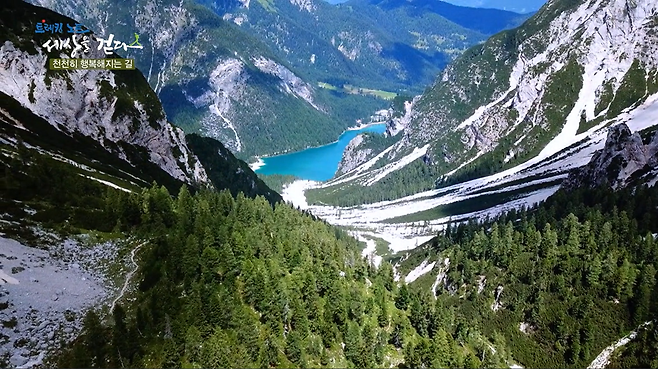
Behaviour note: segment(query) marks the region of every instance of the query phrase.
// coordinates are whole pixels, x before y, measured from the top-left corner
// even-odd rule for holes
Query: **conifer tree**
[[[636,290],[632,305],[634,309],[634,323],[637,325],[641,324],[649,318],[652,305],[652,296],[656,283],[655,277],[656,271],[652,264],[646,264],[641,271],[639,281]]]
[[[403,284],[400,286],[398,294],[395,300],[395,306],[400,310],[406,310],[409,304],[411,299],[410,294],[408,290],[408,288],[405,283],[401,283]]]
[[[128,346],[132,344],[128,340],[128,330],[126,324],[126,315],[124,309],[120,304],[116,304],[112,312],[113,315],[114,325],[112,333],[112,345],[114,348],[111,352],[112,356],[116,354],[117,359],[114,363],[115,365],[123,362],[123,357],[130,357],[130,349]],[[125,365],[121,365],[123,368]]]
[[[287,358],[293,363],[298,366],[302,368],[306,367],[306,362],[302,338],[300,334],[294,330],[286,335],[286,346],[285,350]]]
[[[92,309],[87,312],[84,319],[84,326],[85,332],[84,334],[86,347],[89,352],[91,357],[92,365],[97,367],[101,367],[105,366],[106,350],[105,350],[107,342],[106,339],[104,329],[96,312]]]

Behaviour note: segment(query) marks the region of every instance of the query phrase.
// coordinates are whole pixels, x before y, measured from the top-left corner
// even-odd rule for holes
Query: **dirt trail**
[[[113,311],[116,304],[119,300],[123,297],[134,274],[138,270],[138,266],[134,258],[137,251],[148,242],[145,241],[139,245],[131,251],[131,261],[134,266],[133,270],[127,274],[126,279],[122,288],[119,294],[112,303],[110,311]]]

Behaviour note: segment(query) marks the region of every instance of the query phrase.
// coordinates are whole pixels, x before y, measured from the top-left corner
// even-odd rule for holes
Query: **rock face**
[[[652,140],[646,146],[638,132],[633,133],[625,123],[610,127],[604,148],[593,156],[589,164],[570,173],[569,178],[561,185],[566,189],[573,189],[584,186],[588,187],[609,186],[616,189],[635,184],[644,183],[651,185],[656,184],[656,171],[658,167],[658,130],[653,136]]]
[[[416,104],[421,97],[419,94],[410,101],[405,101],[404,106],[404,114],[400,117],[394,117],[387,121],[387,128],[386,133],[390,136],[395,136],[406,128],[409,124],[411,120],[413,111],[414,104]]]
[[[202,109],[208,106],[209,112],[202,118],[201,125],[205,133],[212,137],[218,138],[234,151],[238,152],[243,149],[243,145],[238,133],[231,119],[232,99],[242,99],[245,94],[244,86],[249,77],[244,69],[244,65],[241,61],[230,58],[217,65],[210,75],[208,82],[208,88],[204,93],[197,97],[192,97],[184,90],[183,92],[188,101],[192,103],[196,109]]]
[[[281,86],[285,92],[294,94],[307,102],[317,110],[322,110],[315,104],[313,94],[313,87],[295,75],[292,71],[270,59],[269,59],[263,57],[253,58],[254,65],[261,71],[278,77],[281,81]]]
[[[117,142],[122,142],[147,149],[151,161],[173,177],[189,184],[209,184],[205,170],[187,146],[183,131],[167,122],[157,98],[139,72],[132,74],[137,80],[130,81],[131,86],[124,80],[118,81],[115,72],[103,70],[73,70],[50,77],[47,73],[47,54],[39,47],[35,55],[16,48],[11,41],[5,41],[0,47],[0,91],[13,98],[60,130],[66,132],[75,132],[92,138],[127,161],[129,156]],[[120,96],[122,91],[139,91],[140,81],[148,88],[140,95]],[[100,58],[104,57],[99,54],[93,57]]]
[[[336,176],[349,172],[365,162],[369,159],[372,153],[372,149],[365,149],[361,150],[357,147],[362,144],[364,140],[363,135],[356,135],[348,144],[344,152],[337,171]]]

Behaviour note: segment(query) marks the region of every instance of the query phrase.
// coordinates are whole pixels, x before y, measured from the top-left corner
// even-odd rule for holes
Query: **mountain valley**
[[[467,48],[499,30],[516,25],[528,17],[509,12],[501,12],[501,22],[488,26],[485,33],[460,25],[432,12],[420,19],[409,10],[397,9],[394,17],[365,2],[353,4],[355,8],[335,7],[321,1],[308,3],[307,7],[283,0],[276,3],[185,1],[181,2],[146,0],[134,2],[130,8],[115,9],[110,2],[96,2],[91,5],[79,0],[31,0],[34,4],[45,6],[90,24],[98,34],[114,33],[118,39],[132,39],[135,31],[149,47],[130,53],[161,100],[170,120],[190,133],[200,133],[220,140],[242,159],[297,150],[333,141],[343,130],[387,104],[382,98],[399,93],[419,93],[446,63]],[[346,93],[344,89],[380,91],[374,95]],[[368,17],[357,17],[359,13],[373,13]],[[423,35],[416,31],[427,27]],[[381,24],[382,18],[391,23]]]

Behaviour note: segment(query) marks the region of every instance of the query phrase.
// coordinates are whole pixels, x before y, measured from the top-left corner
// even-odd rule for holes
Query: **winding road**
[[[138,270],[138,266],[134,258],[137,251],[148,242],[146,241],[135,247],[131,252],[131,261],[134,265],[134,269],[127,274],[126,279],[122,288],[119,294],[112,303],[110,311],[111,313],[116,305],[116,304],[124,295],[128,287],[130,281],[134,274]]]

